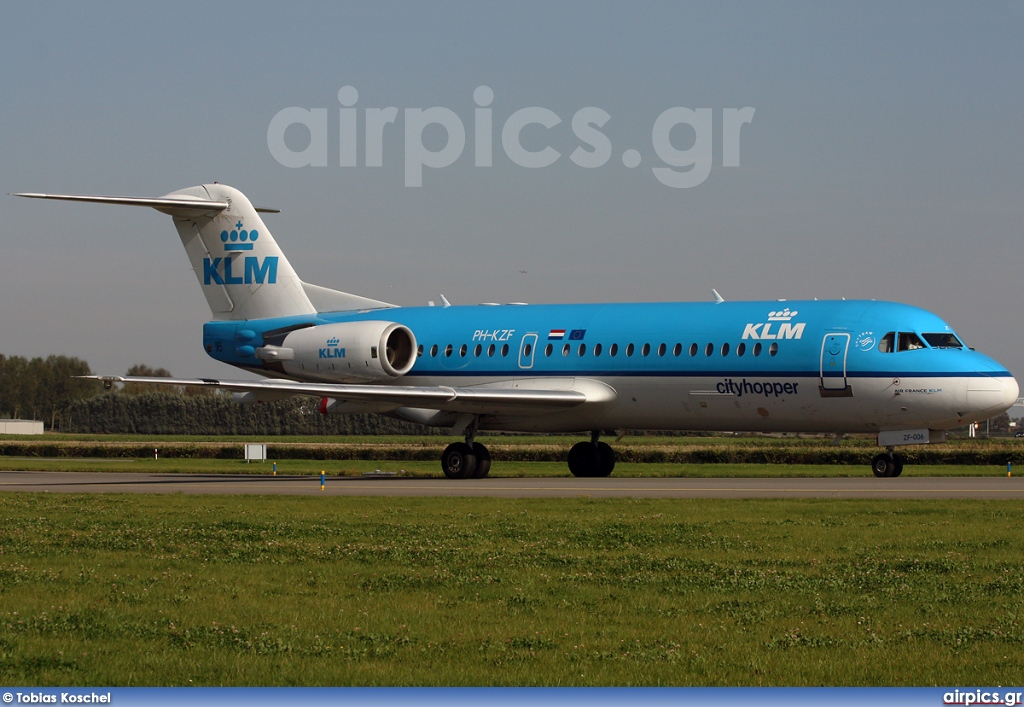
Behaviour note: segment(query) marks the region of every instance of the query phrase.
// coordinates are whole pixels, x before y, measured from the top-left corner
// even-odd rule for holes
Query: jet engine
[[[411,370],[417,358],[417,343],[414,335],[410,329],[398,323],[382,321],[361,321],[308,327],[288,332],[278,347],[270,345],[257,349],[256,356],[268,362],[278,362],[285,373],[300,378],[320,380],[326,382],[368,382],[386,380],[403,376]]]

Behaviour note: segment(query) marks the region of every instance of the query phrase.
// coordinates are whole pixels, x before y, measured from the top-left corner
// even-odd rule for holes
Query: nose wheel
[[[898,477],[902,473],[904,464],[903,457],[890,451],[875,456],[872,462],[872,471],[875,476],[881,478],[887,478]]]

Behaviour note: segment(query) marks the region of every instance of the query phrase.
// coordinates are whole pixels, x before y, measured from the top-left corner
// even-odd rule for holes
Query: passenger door
[[[823,395],[852,395],[847,378],[847,356],[851,337],[849,333],[843,332],[834,332],[825,334],[822,344],[820,360],[820,389]]]
[[[520,346],[518,364],[520,369],[532,369],[534,362],[534,358],[538,335],[537,333],[528,333],[523,336]]]

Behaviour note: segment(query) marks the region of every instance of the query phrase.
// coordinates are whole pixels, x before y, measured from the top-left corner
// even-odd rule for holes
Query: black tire
[[[904,466],[904,459],[899,455],[894,454],[893,457],[894,466],[893,471],[890,476],[894,478],[901,476]]]
[[[477,469],[477,458],[472,448],[464,442],[458,442],[449,445],[443,452],[441,460],[443,473],[450,479],[462,479],[471,478]]]
[[[473,453],[475,454],[477,462],[476,470],[473,475],[473,478],[484,478],[488,475],[491,464],[491,456],[485,445],[478,443],[472,444]]]
[[[894,476],[895,464],[893,456],[889,454],[879,454],[872,459],[872,471],[874,475],[879,478],[888,478]]]
[[[571,447],[568,457],[568,464],[570,472],[577,477],[595,477],[600,469],[601,459],[597,446],[590,442],[580,442]]]
[[[599,441],[596,445],[600,460],[600,464],[598,472],[595,476],[604,477],[608,477],[614,469],[616,461],[616,456],[614,450],[607,444]]]

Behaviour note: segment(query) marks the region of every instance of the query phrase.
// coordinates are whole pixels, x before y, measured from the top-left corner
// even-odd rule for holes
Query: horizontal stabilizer
[[[30,198],[115,204],[119,205],[148,206],[168,213],[167,208],[185,208],[219,212],[228,207],[228,202],[184,197],[164,197],[154,198],[51,194],[35,193],[16,193],[11,195]],[[256,213],[280,213],[280,209],[265,207],[254,206]]]
[[[173,216],[186,215],[190,212],[219,212],[228,208],[229,202],[204,199],[186,196],[150,198],[142,197],[116,196],[101,196],[33,193],[17,193],[12,195],[27,198],[72,201],[150,207],[162,212]]]

